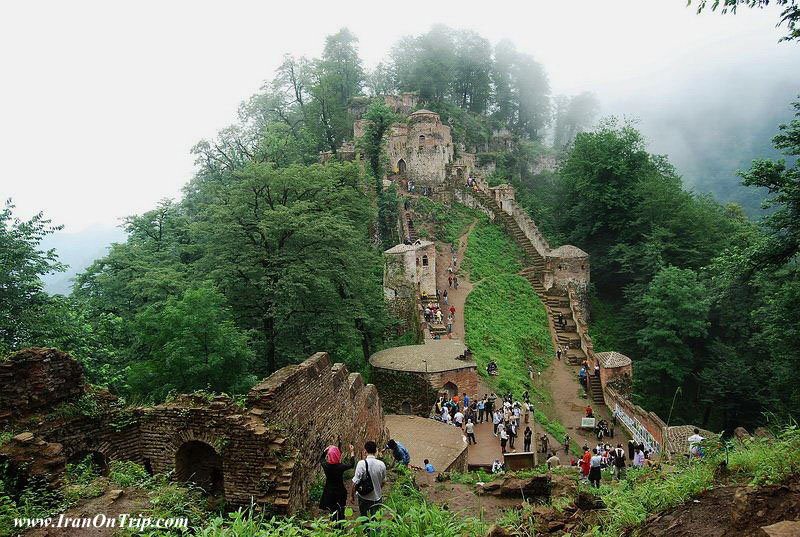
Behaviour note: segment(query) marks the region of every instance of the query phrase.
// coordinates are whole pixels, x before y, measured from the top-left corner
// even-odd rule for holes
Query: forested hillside
[[[436,111],[451,128],[457,150],[477,151],[479,165],[494,165],[490,183],[512,182],[521,201],[553,244],[573,243],[591,254],[596,340],[634,357],[639,401],[666,418],[722,428],[760,423],[766,411],[783,418],[800,408],[800,394],[793,373],[797,368],[800,294],[796,261],[798,238],[797,166],[761,161],[743,174],[744,184],[767,189],[774,209],[761,225],[748,219],[740,208],[687,192],[667,157],[652,155],[635,127],[610,117],[594,127],[599,105],[591,93],[552,96],[545,67],[504,40],[495,44],[473,32],[438,26],[425,33],[400,39],[384,62],[368,71],[359,56],[357,37],[345,29],[329,37],[319,58],[286,57],[273,78],[241,105],[236,123],[194,146],[198,169],[179,200],[165,200],[151,211],[124,219],[127,241],[114,246],[77,278],[71,298],[50,297],[42,291],[41,275],[61,267],[54,253],[37,250],[52,228],[44,216],[16,223],[10,203],[2,214],[3,283],[0,287],[0,346],[3,352],[30,345],[57,346],[81,359],[93,381],[136,399],[161,400],[171,392],[201,389],[241,393],[260,377],[323,348],[354,371],[366,371],[366,357],[395,339],[399,322],[385,308],[381,285],[383,248],[396,242],[396,192],[381,186],[386,164],[381,152],[382,138],[396,117],[374,96],[406,91],[418,92],[421,107]],[[352,107],[361,107],[372,121],[364,139],[357,141],[369,165],[335,161],[317,165],[320,150],[335,153],[353,137]],[[775,146],[791,155],[800,154],[800,123],[796,120],[782,129]],[[682,395],[671,409],[677,388]],[[509,143],[496,145],[497,134]]]

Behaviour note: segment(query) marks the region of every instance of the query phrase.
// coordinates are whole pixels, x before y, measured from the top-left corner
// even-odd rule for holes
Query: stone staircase
[[[407,225],[408,235],[412,242],[416,241],[419,237],[419,236],[414,227],[412,215],[410,211],[405,211],[404,214],[405,221]]]
[[[605,402],[599,377],[598,377],[593,374],[589,374],[587,377],[587,394],[595,406],[605,405]]]

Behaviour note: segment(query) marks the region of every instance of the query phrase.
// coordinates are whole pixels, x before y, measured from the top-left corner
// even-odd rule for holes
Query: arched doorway
[[[461,167],[457,168],[457,176],[459,179],[463,179],[464,173],[464,172],[463,168],[459,168]]]
[[[446,393],[448,397],[452,397],[458,394],[458,390],[457,386],[453,383],[451,382],[447,382],[442,388],[442,390]]]
[[[402,176],[406,175],[406,163],[404,159],[400,159],[397,164],[398,174]]]
[[[404,400],[401,404],[401,414],[411,414],[413,413],[413,409],[411,404],[409,400]]]
[[[97,451],[84,450],[74,454],[68,460],[68,464],[79,464],[87,462],[97,471],[97,473],[103,476],[107,476],[109,468],[107,456]]]
[[[175,456],[175,474],[177,480],[194,484],[209,495],[220,495],[224,493],[223,467],[222,457],[208,444],[198,441],[188,441],[181,445]]]

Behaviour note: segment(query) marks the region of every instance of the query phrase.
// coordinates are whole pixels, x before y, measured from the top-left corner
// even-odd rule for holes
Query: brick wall
[[[606,404],[611,412],[617,414],[618,420],[628,431],[633,439],[638,443],[643,443],[647,449],[660,453],[664,445],[664,439],[666,424],[654,413],[648,411],[626,399],[606,385],[604,392]]]
[[[404,404],[410,405],[410,413],[424,417],[428,417],[437,398],[443,390],[443,386],[449,382],[457,386],[459,396],[465,392],[471,396],[477,393],[477,372],[475,364],[468,367],[448,371],[431,373],[398,371],[372,367],[372,378],[378,390],[383,407],[386,412],[392,414],[409,413],[409,407],[404,408]]]
[[[77,396],[83,393],[85,382],[80,364],[65,353],[55,349],[41,348],[28,348],[11,355],[6,361],[0,362],[0,423],[37,411],[52,407],[59,403]]]
[[[294,512],[306,505],[311,484],[322,474],[319,460],[323,449],[329,444],[354,445],[360,450],[366,440],[374,440],[380,444],[387,439],[379,397],[375,385],[365,385],[359,373],[350,373],[342,363],[331,366],[327,353],[317,353],[301,364],[285,367],[252,388],[248,396],[247,404],[261,412],[265,425],[276,424],[284,430],[287,438],[285,453],[293,453],[294,463],[291,470],[291,479],[287,509]]]

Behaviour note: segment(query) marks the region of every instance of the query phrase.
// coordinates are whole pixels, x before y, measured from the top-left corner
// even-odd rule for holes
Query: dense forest
[[[76,278],[71,297],[49,296],[42,290],[41,275],[63,268],[53,250],[41,251],[38,244],[57,228],[43,214],[25,222],[15,218],[10,200],[0,215],[0,247],[3,251],[0,290],[0,354],[25,346],[56,346],[78,357],[93,381],[135,400],[158,401],[175,391],[208,390],[241,394],[260,377],[323,349],[353,370],[366,372],[366,360],[373,351],[395,343],[398,322],[384,306],[381,249],[395,242],[397,192],[382,187],[381,141],[395,117],[375,96],[404,91],[418,92],[421,106],[437,112],[452,129],[455,144],[496,165],[490,183],[512,182],[521,201],[553,244],[575,244],[592,255],[593,333],[598,350],[618,350],[634,358],[637,400],[666,418],[720,428],[761,423],[766,411],[781,419],[800,410],[800,389],[795,381],[800,325],[800,281],[797,267],[800,171],[792,158],[800,154],[800,118],[781,126],[774,145],[790,157],[788,162],[761,160],[742,172],[743,183],[769,192],[771,210],[761,223],[750,220],[741,209],[686,190],[667,157],[650,154],[640,133],[631,125],[610,117],[597,124],[598,103],[591,93],[552,96],[544,66],[506,41],[495,44],[473,32],[437,26],[425,33],[400,39],[385,62],[368,71],[359,56],[357,38],[346,29],[328,37],[320,58],[285,57],[273,79],[240,106],[237,122],[194,147],[198,170],[179,201],[165,200],[151,211],[125,219],[126,238]],[[363,104],[372,123],[360,145],[368,166],[345,162],[317,163],[320,150],[334,153],[353,136],[350,105]],[[506,129],[514,142],[510,148],[487,152],[493,133]],[[556,171],[540,171],[542,157],[558,160]]]

